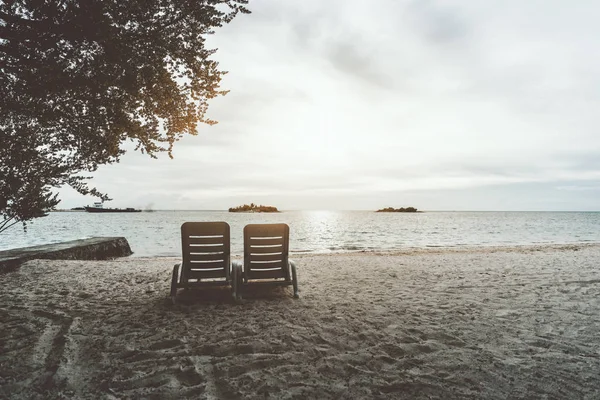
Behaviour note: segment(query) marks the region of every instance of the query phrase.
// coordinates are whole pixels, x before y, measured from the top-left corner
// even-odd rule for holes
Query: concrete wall
[[[33,259],[55,259],[102,260],[128,256],[132,254],[129,244],[124,237],[97,237],[58,243],[0,251],[0,274],[8,272],[17,269],[23,262]]]

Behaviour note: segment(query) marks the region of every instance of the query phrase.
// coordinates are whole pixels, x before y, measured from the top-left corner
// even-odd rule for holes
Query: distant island
[[[272,206],[256,205],[253,202],[249,205],[245,204],[241,206],[229,208],[228,212],[263,212],[270,213],[279,212],[277,208]]]
[[[386,208],[380,209],[375,212],[407,212],[411,213],[418,212],[416,208],[412,207],[403,208],[405,207],[403,207],[396,209],[392,207],[388,207]]]

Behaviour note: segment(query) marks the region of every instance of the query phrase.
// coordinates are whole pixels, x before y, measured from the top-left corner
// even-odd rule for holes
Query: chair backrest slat
[[[247,279],[271,279],[284,278],[289,280],[288,256],[289,250],[289,228],[287,224],[251,224],[244,227],[244,277]]]
[[[188,249],[189,253],[209,253],[213,252],[220,253],[225,253],[226,250],[224,244],[203,245],[191,244],[190,244]]]
[[[282,253],[256,253],[250,256],[254,262],[264,261],[265,262],[280,262],[282,259]]]
[[[221,277],[229,279],[230,247],[230,226],[225,222],[186,222],[181,226],[182,248],[183,261],[182,266],[182,278],[184,281],[190,279],[217,278]]]
[[[273,247],[282,246],[283,242],[281,235],[280,237],[251,237],[250,240],[250,245],[254,247]]]
[[[214,270],[207,269],[199,270],[188,270],[186,274],[186,280],[193,279],[203,279],[222,278],[224,275],[223,269],[221,268]]]
[[[190,263],[201,262],[221,262],[225,261],[226,257],[225,253],[219,252],[220,253],[211,252],[209,253],[191,252],[189,258]]]
[[[196,235],[192,235],[188,237],[190,245],[201,246],[218,245],[223,243],[223,235],[210,235],[204,236]]]

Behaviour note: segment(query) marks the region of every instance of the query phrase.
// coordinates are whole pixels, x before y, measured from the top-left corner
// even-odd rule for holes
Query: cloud
[[[389,87],[390,79],[385,73],[378,71],[373,61],[373,57],[364,53],[365,46],[355,42],[346,41],[331,44],[327,54],[327,58],[335,68],[343,73],[350,74],[355,78],[360,79],[383,88]]]
[[[407,9],[408,19],[419,33],[428,40],[436,44],[445,45],[462,41],[469,36],[469,31],[467,23],[461,16],[457,7],[452,7],[439,5],[440,1],[422,0],[413,0],[408,4]]]
[[[305,208],[362,209],[397,204],[404,196],[419,208],[508,209],[599,208],[595,189],[564,189],[597,187],[600,179],[599,95],[595,89],[600,83],[600,57],[595,56],[599,29],[594,18],[600,7],[591,1],[574,7],[556,0],[543,3],[463,0],[442,1],[306,1],[301,3],[266,0],[250,4],[254,14],[241,16],[209,38],[209,45],[220,48],[215,57],[228,72],[221,85],[232,92],[211,102],[209,116],[220,121],[215,127],[201,126],[198,136],[185,138],[175,145],[175,160],[151,160],[138,154],[127,154],[120,164],[99,169],[93,184],[114,196],[115,206],[132,201],[153,202],[157,208],[225,208],[241,202],[271,202],[281,208]],[[65,206],[78,205],[84,200],[65,190]]]

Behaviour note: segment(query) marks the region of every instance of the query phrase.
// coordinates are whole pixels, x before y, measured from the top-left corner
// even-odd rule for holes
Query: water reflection
[[[432,212],[419,214],[379,213],[364,211],[293,211],[274,214],[242,214],[219,211],[157,211],[152,213],[98,214],[79,212],[57,212],[29,224],[27,234],[16,226],[5,234],[0,235],[0,250],[98,236],[123,236],[127,238],[136,256],[180,256],[180,225],[187,221],[225,221],[230,224],[232,253],[240,256],[243,251],[243,227],[250,223],[287,223],[290,227],[291,251],[296,252],[328,252],[418,247],[494,245],[547,243],[600,242],[600,213],[502,212]]]

